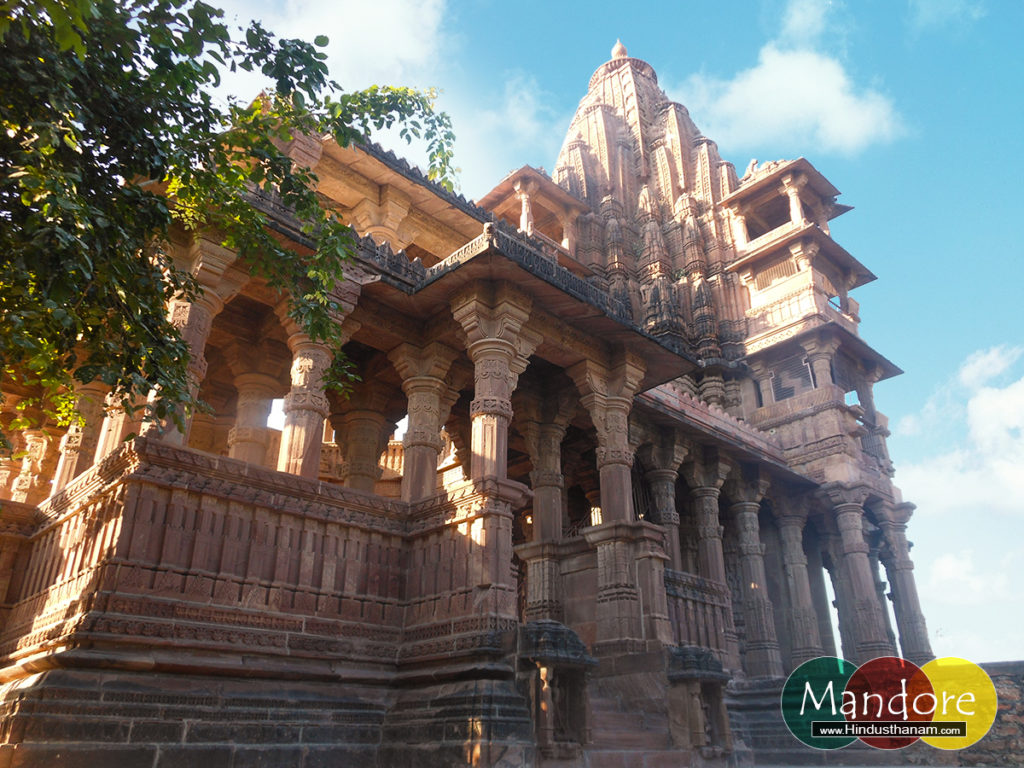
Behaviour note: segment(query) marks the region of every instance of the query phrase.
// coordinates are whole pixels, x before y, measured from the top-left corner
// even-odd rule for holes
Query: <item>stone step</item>
[[[599,748],[603,747],[617,749],[665,749],[671,746],[668,734],[664,732],[660,732],[638,729],[618,728],[620,729],[593,729],[593,745]]]
[[[619,711],[592,711],[591,727],[594,732],[609,730],[639,730],[644,728],[644,721],[642,716],[638,714]]]

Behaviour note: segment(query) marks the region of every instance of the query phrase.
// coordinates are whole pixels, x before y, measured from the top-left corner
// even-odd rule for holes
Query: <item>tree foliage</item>
[[[323,206],[315,191],[316,176],[285,155],[286,144],[295,134],[332,135],[342,146],[365,138],[370,130],[399,125],[404,138],[423,137],[429,146],[430,175],[449,185],[452,134],[447,116],[434,110],[434,93],[390,86],[344,93],[329,77],[322,35],[312,43],[276,37],[256,22],[233,35],[218,9],[197,0],[9,0],[0,4],[0,243],[0,365],[7,381],[35,389],[46,413],[67,423],[74,415],[74,383],[102,380],[125,406],[155,391],[147,406],[147,418],[180,421],[183,411],[196,405],[186,380],[188,348],[165,314],[169,299],[196,294],[195,276],[173,264],[165,241],[173,225],[213,232],[273,286],[292,296],[291,315],[313,338],[338,345],[331,294],[352,241],[350,231]],[[250,203],[256,189],[271,193],[292,211],[318,245],[314,254],[301,257],[269,232],[265,215]],[[272,84],[256,102],[221,102],[211,95],[224,70],[260,71]]]

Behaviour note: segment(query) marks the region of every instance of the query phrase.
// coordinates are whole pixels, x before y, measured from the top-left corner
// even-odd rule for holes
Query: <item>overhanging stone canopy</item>
[[[69,753],[78,764],[317,764],[415,765],[736,764],[755,754],[791,759],[761,727],[787,672],[822,653],[859,660],[899,652],[918,664],[932,657],[905,536],[912,509],[893,485],[886,417],[874,407],[873,384],[901,371],[858,336],[859,306],[849,293],[875,276],[831,238],[827,222],[847,210],[831,183],[805,159],[751,164],[742,178],[658,84],[654,69],[618,44],[590,80],[552,174],[523,165],[475,204],[447,192],[383,149],[296,136],[289,151],[320,178],[319,191],[362,237],[336,293],[345,354],[360,376],[346,399],[327,392],[322,378],[336,352],[310,339],[288,318],[286,301],[208,233],[174,232],[178,263],[197,270],[203,296],[167,308],[192,348],[191,375],[211,410],[194,416],[183,434],[142,427],[107,405],[102,385],[86,384],[78,394],[85,424],[67,431],[45,421],[19,434],[21,458],[0,463],[3,515],[0,533],[0,673],[5,707],[0,761],[26,766]],[[274,198],[252,197],[299,250],[316,248]],[[4,391],[5,425],[27,392]],[[834,637],[828,578],[841,631]]]

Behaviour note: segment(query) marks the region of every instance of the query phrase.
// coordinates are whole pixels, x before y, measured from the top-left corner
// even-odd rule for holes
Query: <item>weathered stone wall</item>
[[[986,663],[981,665],[994,681],[998,699],[998,709],[995,722],[987,735],[975,745],[959,753],[960,764],[964,766],[1024,766],[1024,661]]]
[[[79,765],[239,765],[297,765],[304,754],[307,765],[380,765],[379,745],[387,743],[386,763],[449,764],[477,752],[512,750],[525,765],[532,761],[532,726],[524,700],[514,687],[515,587],[511,566],[511,509],[523,491],[516,483],[465,483],[417,504],[384,500],[364,493],[140,438],[91,469],[43,505],[31,532],[15,526],[0,542],[0,567],[23,576],[10,580],[0,638],[0,765],[34,765],[72,751]]]

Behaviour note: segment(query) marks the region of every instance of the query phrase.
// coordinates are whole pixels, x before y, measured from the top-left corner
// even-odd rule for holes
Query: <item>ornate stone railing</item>
[[[263,672],[312,665],[328,676],[332,658],[361,659],[372,665],[396,656],[402,621],[401,592],[407,506],[330,484],[287,475],[240,461],[177,448],[151,440],[139,439],[113,453],[41,506],[44,520],[31,537],[23,582],[0,634],[0,654],[8,664],[53,649],[146,647],[149,660],[189,652],[217,665],[220,654],[250,654]]]
[[[858,331],[858,322],[855,317],[843,312],[832,304],[827,293],[818,285],[800,280],[805,273],[800,273],[785,284],[796,283],[799,287],[766,303],[747,310],[745,314],[748,319],[748,331],[752,337],[792,325],[798,321],[818,316],[821,321],[835,322],[846,330],[856,335]]]
[[[808,416],[826,409],[845,407],[845,394],[841,388],[832,383],[824,386],[799,393],[790,398],[758,408],[750,417],[750,423],[762,430],[771,429],[789,421],[796,416]]]
[[[734,417],[718,406],[704,402],[689,394],[668,386],[659,386],[637,396],[638,401],[670,413],[684,423],[698,426],[703,432],[718,436],[731,442],[737,442],[767,459],[778,462],[783,460],[781,445],[775,437],[759,429],[759,424],[746,423]]]
[[[805,224],[794,225],[790,219],[779,226],[751,240],[743,247],[742,251],[744,254],[751,253],[758,250],[795,230],[804,228]]]
[[[670,624],[672,628],[674,642],[679,645],[690,645],[710,648],[723,659],[727,646],[726,637],[732,630],[732,626],[729,589],[727,585],[712,581],[698,575],[665,569],[665,578]]]
[[[145,664],[151,668],[179,669],[184,660],[197,673],[226,668],[245,674],[321,678],[390,676],[401,663],[505,652],[504,634],[516,625],[512,564],[512,510],[524,504],[530,492],[516,483],[462,483],[437,496],[413,505],[139,437],[108,456],[42,505],[30,528],[0,539],[0,564],[18,556],[26,564],[19,584],[11,584],[12,605],[0,618],[0,666],[9,680],[27,673],[19,667],[29,659],[35,670],[55,653],[94,657],[100,653],[108,664]]]

